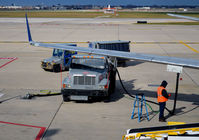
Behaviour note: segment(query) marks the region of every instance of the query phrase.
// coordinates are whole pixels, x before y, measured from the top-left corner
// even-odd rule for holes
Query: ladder
[[[131,117],[132,120],[134,118],[134,114],[136,103],[137,101],[138,111],[138,122],[142,121],[141,120],[142,115],[143,103],[143,101],[145,105],[145,109],[147,114],[147,119],[149,122],[149,117],[147,108],[146,103],[145,97],[143,93],[138,93],[140,94],[136,94],[136,97],[134,101],[133,111]],[[141,101],[141,112],[140,110],[139,105],[139,101]],[[139,97],[137,96],[141,96],[141,100]]]

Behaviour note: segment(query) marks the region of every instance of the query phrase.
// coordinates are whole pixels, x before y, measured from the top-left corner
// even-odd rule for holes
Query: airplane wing
[[[167,14],[167,15],[175,17],[187,19],[197,21],[199,21],[199,18],[187,16],[185,16],[174,14]]]
[[[199,60],[187,59],[174,57],[162,56],[152,55],[139,53],[125,52],[109,50],[101,49],[90,48],[82,47],[75,47],[64,44],[53,44],[36,42],[32,40],[29,26],[27,16],[26,14],[26,19],[27,29],[30,45],[36,46],[39,47],[53,48],[71,51],[81,52],[84,53],[102,55],[112,57],[116,57],[129,59],[143,61],[158,63],[169,64],[175,65],[182,66],[186,67],[199,68]]]

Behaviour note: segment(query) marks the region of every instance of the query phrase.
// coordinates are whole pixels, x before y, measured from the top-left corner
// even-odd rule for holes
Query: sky
[[[12,4],[13,3],[16,5],[20,5],[24,6],[25,5],[29,6],[34,5],[54,5],[58,4],[65,5],[85,5],[89,4],[94,5],[109,5],[107,4],[116,5],[129,5],[127,4],[140,6],[149,5],[188,5],[199,6],[199,0],[0,0],[0,5],[7,5],[7,6]]]

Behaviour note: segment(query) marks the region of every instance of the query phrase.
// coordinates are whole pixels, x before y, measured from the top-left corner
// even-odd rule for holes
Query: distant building
[[[151,10],[151,7],[138,7],[136,8],[135,9],[135,10],[140,11],[147,11]]]
[[[10,10],[22,9],[22,6],[18,6],[12,5],[14,6],[0,6],[0,9],[12,9]]]

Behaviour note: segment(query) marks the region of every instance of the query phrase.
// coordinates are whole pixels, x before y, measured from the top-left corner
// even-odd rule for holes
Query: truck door
[[[64,54],[64,65],[66,66],[68,63],[69,59],[70,55],[69,57],[70,51],[66,51],[65,49]]]
[[[69,66],[70,64],[70,62],[71,56],[77,54],[77,52],[73,51],[66,51],[65,49],[64,54],[64,64],[65,66]]]

